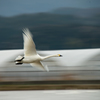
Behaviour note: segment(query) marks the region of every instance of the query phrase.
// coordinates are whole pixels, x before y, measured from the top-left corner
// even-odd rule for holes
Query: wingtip
[[[46,64],[45,69],[48,73],[49,71],[48,66]]]
[[[28,28],[24,28],[22,29],[23,33],[23,35],[24,33],[27,37],[32,38],[33,36],[29,29]]]
[[[27,31],[28,33],[29,31],[29,29],[27,28],[23,28],[22,30],[25,35]]]

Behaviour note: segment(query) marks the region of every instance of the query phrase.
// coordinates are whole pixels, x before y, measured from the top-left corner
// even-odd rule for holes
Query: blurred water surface
[[[56,99],[59,100],[100,100],[100,90],[42,90],[40,91],[0,91],[0,100],[23,100],[21,99],[26,100],[52,100],[50,99],[54,100]]]

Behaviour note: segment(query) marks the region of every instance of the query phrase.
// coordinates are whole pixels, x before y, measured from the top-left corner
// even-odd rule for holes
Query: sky
[[[65,7],[81,8],[93,8],[100,7],[100,0],[0,0],[0,16],[7,16],[5,17],[13,16],[26,13],[35,13],[42,12],[46,12],[50,11],[54,9]]]

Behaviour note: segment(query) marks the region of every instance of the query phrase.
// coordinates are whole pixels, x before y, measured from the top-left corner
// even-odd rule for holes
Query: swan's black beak
[[[62,55],[59,55],[59,57],[62,57]]]

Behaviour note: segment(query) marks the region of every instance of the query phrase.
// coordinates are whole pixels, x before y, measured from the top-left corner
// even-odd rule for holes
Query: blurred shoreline
[[[84,80],[83,81],[81,80],[82,81],[76,80],[78,81],[44,81],[30,82],[0,82],[0,91],[4,91],[19,90],[55,90],[70,89],[100,89],[100,80],[95,80],[97,81],[92,80],[90,81],[86,80],[88,81]]]

